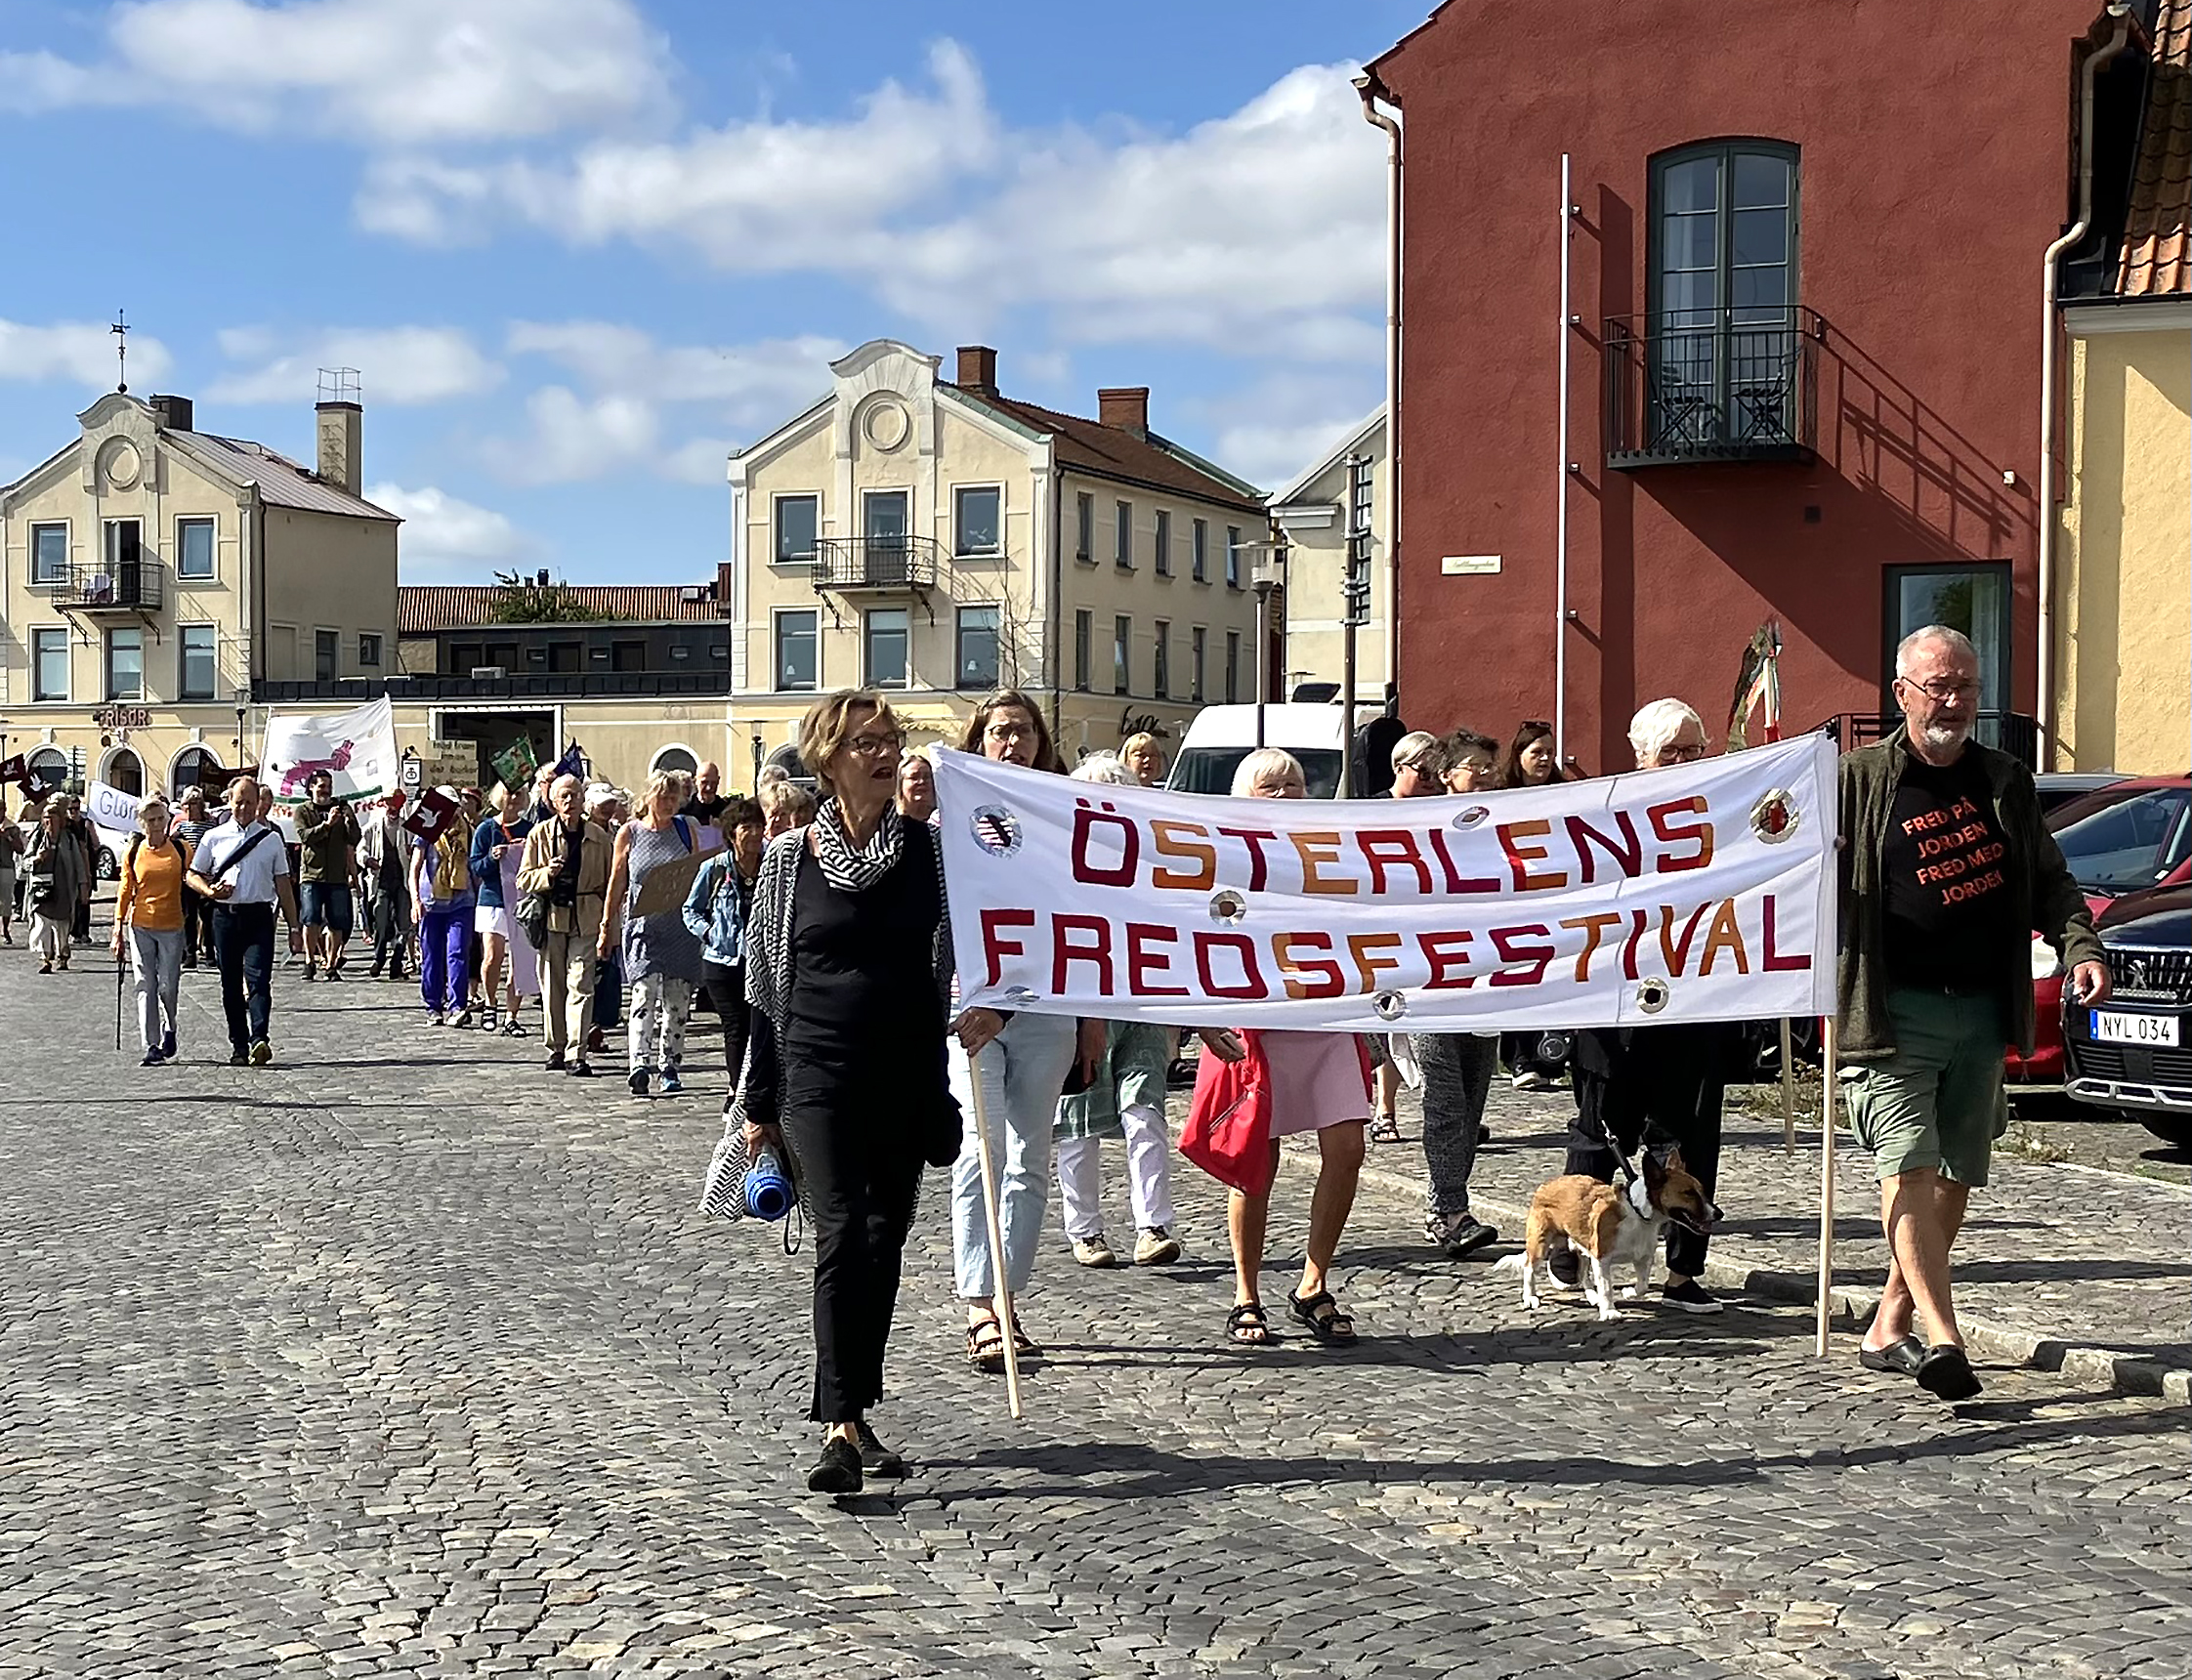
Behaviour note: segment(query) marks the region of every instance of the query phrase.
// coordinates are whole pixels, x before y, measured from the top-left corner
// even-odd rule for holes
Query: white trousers
[[[1176,1222],[1169,1193],[1170,1139],[1162,1113],[1153,1106],[1133,1105],[1122,1112],[1128,1166],[1130,1205],[1136,1229],[1169,1228]],[[1054,1147],[1054,1169],[1060,1187],[1066,1235],[1076,1241],[1103,1232],[1100,1161],[1101,1138],[1062,1141]]]

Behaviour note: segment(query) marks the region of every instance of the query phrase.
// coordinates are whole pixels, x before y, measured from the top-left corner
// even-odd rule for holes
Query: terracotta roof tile
[[[611,586],[570,585],[567,593],[582,605],[604,615],[603,622],[651,623],[681,621],[716,621],[720,616],[712,586],[665,585]],[[401,635],[423,635],[438,631],[475,628],[502,622],[495,614],[503,592],[498,586],[400,586],[399,630]],[[688,600],[685,595],[696,588],[699,599]]]
[[[1054,437],[1057,461],[1068,469],[1078,467],[1103,477],[1195,497],[1261,516],[1264,510],[1259,490],[1153,432],[1144,436],[1005,397],[954,385],[949,387],[966,400],[987,407],[1024,427]]]
[[[2161,0],[2155,25],[2152,66],[2130,193],[2116,291],[2125,296],[2192,295],[2192,241],[2187,225],[2192,216],[2192,0]]]

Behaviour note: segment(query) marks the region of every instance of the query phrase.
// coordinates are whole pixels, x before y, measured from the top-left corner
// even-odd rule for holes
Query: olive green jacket
[[[1837,1012],[1840,1054],[1856,1063],[1885,1060],[1896,1050],[1886,1008],[1885,945],[1886,892],[1881,873],[1882,853],[1895,793],[1911,754],[1906,734],[1901,728],[1883,741],[1842,755],[1838,769],[1840,820]],[[2103,956],[2086,902],[2042,816],[2032,775],[2018,759],[1973,741],[1964,750],[1976,756],[1991,789],[1993,819],[2006,846],[2005,873],[2013,899],[2029,903],[2030,925],[2057,950],[2066,969]],[[2025,969],[2007,978],[2013,1041],[2026,1057],[2034,1052],[2036,1024],[2033,990]]]

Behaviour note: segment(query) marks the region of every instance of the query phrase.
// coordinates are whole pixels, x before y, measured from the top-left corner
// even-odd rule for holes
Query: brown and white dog
[[[1539,1276],[1553,1254],[1565,1248],[1576,1252],[1584,1266],[1583,1291],[1603,1322],[1619,1318],[1611,1278],[1616,1266],[1632,1266],[1636,1282],[1623,1293],[1633,1300],[1645,1292],[1666,1227],[1671,1223],[1701,1235],[1708,1234],[1719,1213],[1674,1151],[1663,1165],[1647,1152],[1640,1176],[1631,1179],[1624,1190],[1584,1175],[1565,1175],[1542,1185],[1535,1195],[1528,1216],[1524,1253],[1500,1260],[1499,1269],[1518,1269],[1522,1275],[1522,1304],[1533,1311],[1539,1305]]]

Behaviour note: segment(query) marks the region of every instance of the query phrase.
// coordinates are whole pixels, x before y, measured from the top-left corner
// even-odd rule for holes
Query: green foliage
[[[495,622],[508,623],[589,622],[606,620],[607,615],[585,605],[567,582],[560,579],[497,572],[495,576],[497,591]]]

